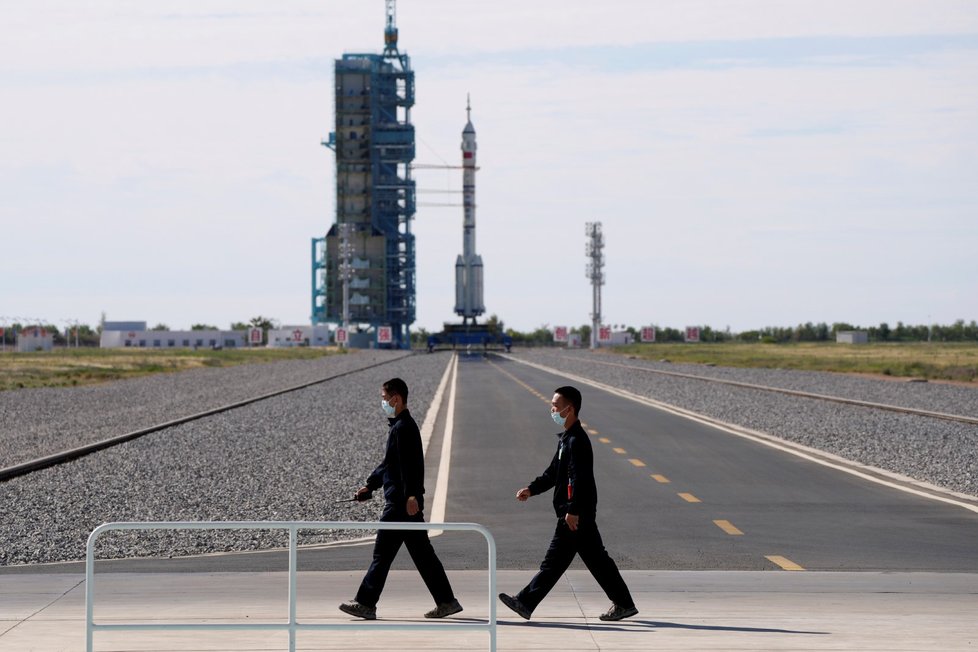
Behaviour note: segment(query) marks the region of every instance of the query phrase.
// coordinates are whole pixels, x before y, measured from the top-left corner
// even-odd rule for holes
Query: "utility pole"
[[[587,222],[586,227],[586,234],[589,239],[586,245],[586,254],[590,260],[586,267],[586,275],[592,282],[593,306],[591,315],[592,323],[590,349],[596,349],[598,345],[598,332],[601,322],[601,287],[604,283],[603,269],[604,265],[603,251],[604,243],[601,222]]]

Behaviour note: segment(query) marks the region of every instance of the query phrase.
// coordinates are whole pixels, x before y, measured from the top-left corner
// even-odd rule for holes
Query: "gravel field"
[[[159,374],[80,388],[45,388],[0,392],[0,468],[9,466],[224,405],[266,393],[405,356],[407,352],[383,351],[359,351],[344,355],[333,355],[313,360],[296,360],[221,368],[203,368],[183,372]]]
[[[851,406],[638,371],[595,362],[611,362],[785,388],[962,415],[978,416],[978,389],[938,383],[909,383],[820,372],[724,368],[649,362],[581,351],[566,352],[537,350],[520,350],[516,357],[563,370],[724,421],[763,432],[860,462],[970,495],[978,495],[978,426],[855,406]]]
[[[132,405],[131,416],[147,423],[173,417],[176,406],[183,412],[200,411],[208,402],[227,403],[228,394],[219,390],[233,387],[236,396],[246,383],[255,393],[386,358],[395,360],[389,364],[156,433],[69,463],[0,484],[0,565],[83,559],[88,533],[101,522],[124,520],[372,520],[380,517],[381,501],[337,507],[332,502],[350,496],[381,459],[388,426],[380,407],[379,386],[394,375],[406,379],[410,389],[409,407],[420,426],[450,357],[446,354],[405,356],[387,351],[328,358],[317,366],[307,363],[285,362],[268,365],[166,375],[92,388],[74,389],[83,405],[90,406],[94,389],[105,404],[113,406],[113,422],[134,429],[123,413]],[[131,532],[108,533],[100,541],[98,555],[117,557],[159,555],[161,550],[178,555],[287,546],[287,533],[247,530],[243,531]],[[99,409],[89,408],[58,420],[81,432],[89,431],[86,416],[105,428]],[[300,543],[363,537],[362,531],[303,534]],[[149,406],[171,392],[187,400]],[[56,393],[65,406],[72,403],[60,390],[38,390]],[[147,392],[133,400],[134,385]],[[430,500],[435,478],[426,478]],[[124,388],[125,399],[112,396]]]

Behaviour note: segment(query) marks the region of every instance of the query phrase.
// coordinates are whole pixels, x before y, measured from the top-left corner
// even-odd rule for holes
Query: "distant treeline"
[[[973,320],[966,324],[964,320],[958,320],[950,325],[908,325],[898,321],[894,327],[885,322],[875,326],[861,326],[843,322],[837,322],[830,325],[824,322],[816,323],[809,322],[792,327],[779,327],[773,326],[735,333],[728,330],[716,330],[708,326],[700,327],[700,339],[704,342],[742,341],[747,342],[779,343],[800,342],[824,342],[835,341],[837,332],[850,331],[866,331],[871,342],[911,342],[944,341],[949,342],[978,341],[978,322]],[[656,342],[683,342],[686,330],[668,327],[656,327]],[[590,336],[590,326],[586,325],[572,331],[580,332],[586,341]],[[640,329],[626,327],[628,331],[639,341]]]
[[[862,326],[841,322],[830,324],[809,322],[792,327],[766,327],[761,329],[736,332],[715,329],[709,326],[700,326],[700,341],[705,342],[727,342],[734,341],[776,343],[805,342],[834,342],[839,331],[866,331],[871,342],[915,342],[938,341],[949,342],[978,341],[978,322],[958,320],[950,325],[908,325],[898,321],[894,327],[884,322],[875,326]],[[522,332],[512,329],[504,329],[503,322],[494,315],[485,323],[491,332],[506,332],[516,345],[553,345],[553,331],[549,325],[544,325],[532,331]],[[681,329],[656,325],[656,342],[683,342],[685,338],[685,328]],[[580,334],[582,342],[590,342],[591,326],[587,324],[570,329],[571,334]],[[636,342],[640,341],[640,328],[626,325],[613,325],[615,332],[625,330],[632,334]]]
[[[824,323],[814,324],[810,322],[790,328],[770,327],[759,330],[741,332],[736,335],[736,339],[744,341],[780,342],[825,341],[834,341],[838,332],[847,331],[864,331],[868,333],[869,340],[875,342],[912,342],[943,341],[947,342],[978,341],[978,323],[974,320],[967,323],[963,320],[958,320],[950,325],[910,325],[899,322],[892,326],[885,322],[878,325],[865,327],[842,322],[834,323],[830,326]]]

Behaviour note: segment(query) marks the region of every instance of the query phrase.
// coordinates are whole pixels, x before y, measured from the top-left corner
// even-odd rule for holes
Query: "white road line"
[[[509,355],[500,354],[503,358],[600,389],[615,395],[686,418],[734,435],[771,447],[833,469],[838,470],[887,487],[922,497],[960,507],[978,513],[978,506],[952,498],[957,495],[966,500],[975,500],[975,497],[959,494],[937,486],[879,468],[854,462],[833,454],[781,439],[769,434],[745,428],[667,404],[583,377],[571,374]],[[892,477],[892,482],[869,473]]]
[[[421,435],[423,451],[427,456],[428,445],[433,434],[435,422],[442,403],[444,391],[447,385],[451,372],[456,353],[452,353],[425,417],[421,430]]]
[[[435,523],[444,523],[446,509],[452,440],[454,427],[454,417],[456,398],[458,367],[458,358],[454,353],[451,364],[452,370],[452,377],[445,420],[445,431],[443,437],[439,468],[429,521]],[[428,532],[430,537],[440,535],[443,531],[433,530]]]

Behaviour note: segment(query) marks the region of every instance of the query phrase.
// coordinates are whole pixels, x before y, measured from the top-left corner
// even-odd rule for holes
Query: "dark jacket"
[[[559,434],[558,450],[547,469],[528,486],[532,495],[536,495],[554,487],[553,505],[558,518],[570,514],[593,519],[596,513],[597,493],[593,472],[593,455],[591,441],[578,420],[571,428]]]
[[[423,509],[424,479],[424,459],[419,428],[406,407],[398,416],[389,419],[390,426],[384,459],[368,477],[366,487],[372,491],[383,486],[385,501],[402,507],[409,496],[417,497],[419,504]]]

